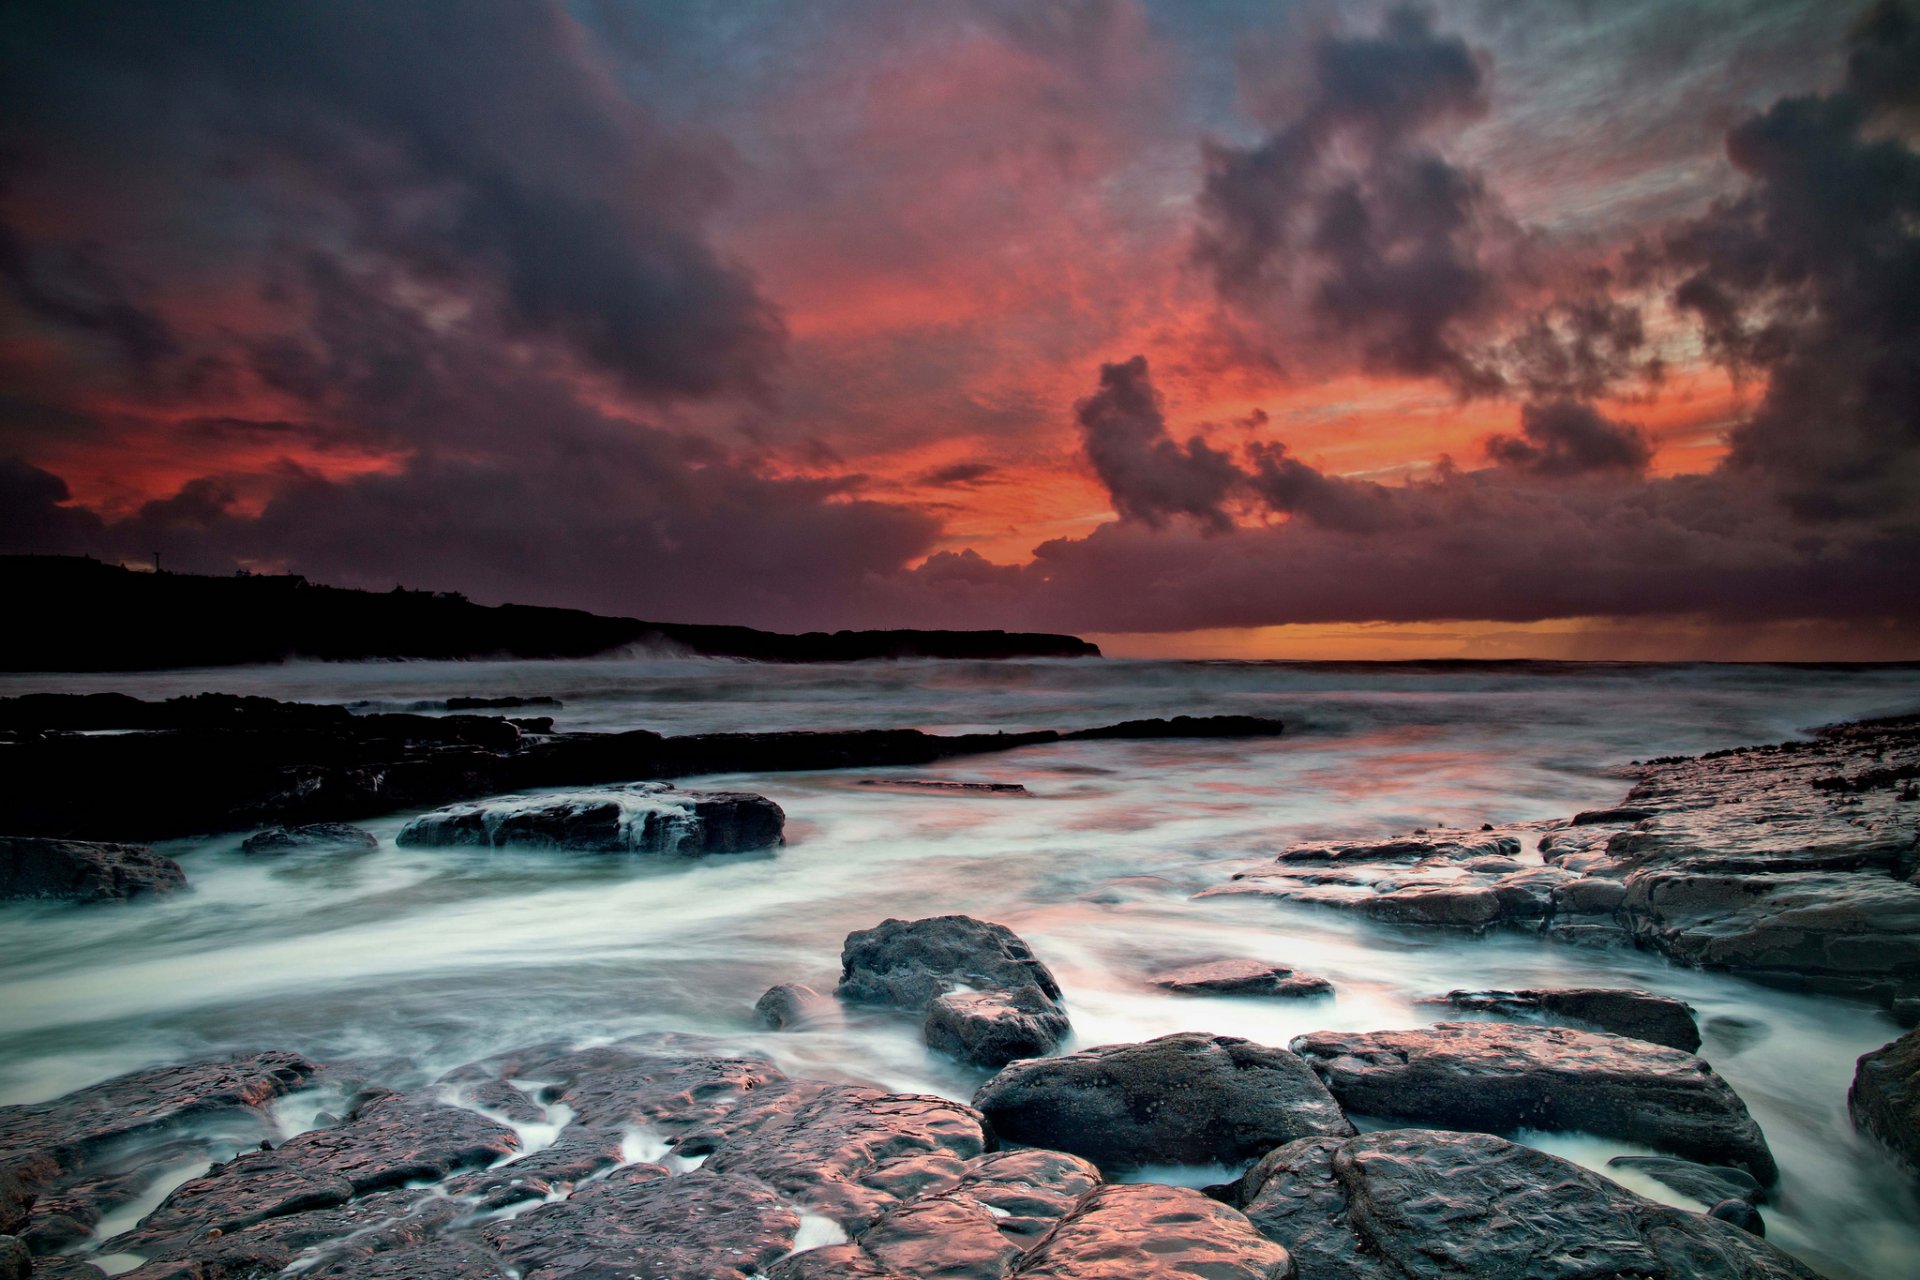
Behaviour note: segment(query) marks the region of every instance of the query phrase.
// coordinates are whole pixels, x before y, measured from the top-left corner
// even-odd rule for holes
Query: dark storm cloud
[[[1567,399],[1525,403],[1521,408],[1521,436],[1496,434],[1487,441],[1487,455],[1501,464],[1546,477],[1562,477],[1609,471],[1632,476],[1646,471],[1654,451],[1643,430],[1636,425],[1607,419],[1588,403]]]
[[[1883,119],[1915,101],[1911,87],[1920,77],[1920,48],[1911,11],[1883,3],[1856,28],[1845,90],[1831,94],[1788,98],[1731,129],[1726,154],[1749,182],[1745,191],[1667,237],[1667,262],[1683,273],[1674,300],[1698,317],[1712,351],[1739,373],[1765,376],[1766,392],[1751,416],[1732,432],[1731,466],[1777,485],[1797,513],[1807,519],[1900,518],[1920,509],[1920,209],[1920,155],[1899,135],[1876,128]]]
[[[1230,458],[1194,436],[1182,446],[1169,437],[1160,398],[1152,384],[1146,359],[1137,355],[1125,362],[1102,365],[1099,391],[1075,404],[1075,416],[1082,430],[1085,454],[1111,496],[1120,517],[1159,528],[1172,516],[1191,516],[1204,528],[1223,532],[1231,523],[1223,504],[1244,478]]]
[[[1657,384],[1665,374],[1663,359],[1651,349],[1640,308],[1598,293],[1556,304],[1528,316],[1494,356],[1508,383],[1534,396],[1587,399],[1603,397],[1630,383]]]
[[[1422,9],[1392,9],[1376,36],[1326,35],[1316,39],[1310,63],[1310,89],[1293,114],[1254,147],[1208,146],[1195,259],[1210,272],[1221,297],[1256,314],[1305,306],[1322,332],[1355,342],[1369,368],[1446,379],[1471,392],[1498,386],[1497,375],[1476,363],[1456,329],[1490,310],[1500,301],[1500,279],[1485,258],[1506,229],[1504,216],[1479,175],[1447,160],[1424,142],[1425,133],[1446,122],[1472,119],[1486,111],[1486,72],[1480,58],[1460,37],[1438,34]]]
[[[754,379],[778,347],[778,323],[747,280],[708,247],[699,225],[724,192],[724,175],[708,151],[658,128],[593,65],[571,20],[554,4],[491,0],[455,5],[307,0],[261,5],[230,0],[183,6],[67,0],[10,6],[0,21],[0,114],[14,122],[7,144],[30,167],[86,162],[134,174],[157,167],[182,185],[260,182],[275,189],[248,213],[276,217],[273,200],[302,192],[334,211],[327,230],[430,281],[484,293],[509,332],[559,342],[643,393],[696,394]],[[64,307],[71,323],[115,324],[124,341],[138,336],[123,309],[46,294],[41,308]],[[44,260],[72,250],[45,243],[23,251]],[[31,263],[7,274],[34,279]]]
[[[746,274],[714,247],[707,229],[728,190],[725,146],[663,125],[622,91],[561,4],[499,0],[420,5],[348,0],[165,6],[81,0],[0,9],[0,147],[12,182],[0,202],[13,238],[0,242],[1,337],[34,337],[0,353],[41,411],[5,414],[0,427],[16,446],[88,437],[105,452],[139,432],[141,453],[206,457],[206,473],[113,520],[73,504],[66,481],[43,466],[7,464],[3,548],[144,559],[157,550],[170,567],[220,572],[245,564],[288,567],[322,580],[384,588],[398,581],[502,598],[680,618],[806,625],[842,624],[868,582],[927,553],[939,529],[927,514],[852,498],[848,479],[775,479],[751,456],[648,424],[655,403],[726,396],[747,409],[782,350],[781,323]],[[122,380],[111,414],[88,406],[114,382],[102,350],[145,379]]]
[[[1254,466],[1247,483],[1252,492],[1272,511],[1303,516],[1326,528],[1352,532],[1376,532],[1400,525],[1403,519],[1392,490],[1378,484],[1329,475],[1289,455],[1284,443],[1254,445],[1249,450]]]

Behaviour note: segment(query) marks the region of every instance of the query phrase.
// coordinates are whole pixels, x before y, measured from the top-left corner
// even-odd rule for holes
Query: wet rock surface
[[[1830,726],[1810,739],[1634,764],[1635,783],[1619,806],[1577,814],[1565,821],[1474,833],[1432,831],[1372,844],[1315,843],[1283,850],[1272,865],[1240,873],[1200,896],[1251,896],[1351,911],[1377,921],[1476,932],[1512,928],[1579,945],[1640,947],[1689,966],[1732,971],[1783,984],[1869,998],[1895,1008],[1920,996],[1920,814],[1901,797],[1920,773],[1920,716]]]
[[[1544,988],[1516,990],[1451,991],[1444,997],[1422,1003],[1513,1018],[1556,1017],[1588,1025],[1596,1029],[1689,1052],[1698,1051],[1702,1039],[1692,1011],[1682,1000],[1637,990],[1597,988]]]
[[[1243,1215],[1188,1188],[1135,1184],[1103,1187],[1089,1194],[1022,1262],[1012,1274],[1025,1280],[1184,1280],[1189,1277],[1211,1280],[1289,1280],[1295,1268],[1287,1249],[1257,1233]]]
[[[1911,1031],[1894,1041],[1859,1058],[1847,1098],[1849,1114],[1856,1127],[1876,1137],[1899,1156],[1910,1169],[1920,1173],[1920,1031]]]
[[[1352,1133],[1352,1126],[1314,1072],[1292,1052],[1230,1037],[1185,1032],[1137,1044],[1100,1047],[1061,1057],[1019,1061],[1002,1070],[977,1092],[973,1101],[1003,1140],[1075,1153],[1109,1173],[1154,1164],[1235,1164],[1251,1160],[1278,1144],[1309,1135]]]
[[[600,853],[664,853],[691,856],[752,851],[781,844],[786,815],[774,801],[749,793],[682,791],[663,783],[641,783],[599,792],[558,796],[505,796],[478,803],[449,806],[408,821],[395,840],[402,846],[463,846],[559,849]]]
[[[127,1137],[240,1108],[251,1122],[243,1136],[170,1148],[171,1154],[220,1153],[204,1174],[173,1188],[136,1226],[97,1247],[146,1259],[127,1274],[139,1280],[265,1277],[299,1261],[305,1275],[443,1277],[743,1277],[760,1275],[791,1250],[808,1214],[855,1236],[905,1204],[948,1198],[992,1223],[1002,1253],[1019,1254],[1098,1179],[1088,1165],[1058,1152],[985,1155],[986,1135],[978,1113],[947,1100],[785,1075],[764,1061],[681,1052],[681,1037],[580,1049],[537,1047],[461,1068],[427,1091],[366,1093],[343,1121],[265,1146],[255,1135],[273,1132],[260,1107],[314,1073],[312,1064],[288,1055],[146,1073],[41,1106],[0,1111],[9,1154],[30,1143],[22,1166],[37,1228],[51,1199],[70,1194],[61,1170],[85,1168],[89,1150],[123,1151]],[[85,1242],[106,1202],[72,1236],[27,1243],[43,1252]],[[899,1242],[933,1229],[901,1218],[891,1229]],[[528,1148],[521,1126],[547,1144]],[[10,1207],[26,1225],[25,1204]]]
[[[1273,1151],[1235,1185],[1235,1198],[1261,1233],[1286,1242],[1302,1280],[1407,1280],[1412,1277],[1471,1276],[1479,1280],[1583,1280],[1626,1276],[1681,1280],[1707,1276],[1757,1280],[1812,1280],[1815,1272],[1735,1225],[1648,1200],[1557,1157],[1490,1135],[1403,1129],[1299,1141]]]
[[[315,823],[293,827],[276,826],[261,831],[247,838],[242,844],[242,851],[249,854],[281,854],[312,849],[347,850],[376,848],[379,843],[372,834],[358,827],[342,823]]]
[[[800,1216],[770,1189],[748,1178],[700,1169],[674,1177],[657,1166],[641,1164],[620,1169],[609,1177],[586,1184],[564,1200],[483,1229],[482,1238],[526,1280],[622,1280],[639,1275],[654,1280],[750,1280],[791,1249]]]
[[[108,901],[171,893],[187,886],[185,874],[176,862],[138,845],[0,835],[0,899],[51,898],[84,901]]]
[[[166,1167],[228,1154],[257,1144],[275,1133],[265,1107],[310,1081],[319,1069],[310,1061],[290,1053],[263,1053],[236,1058],[135,1072],[75,1092],[49,1102],[0,1108],[0,1233],[21,1235],[35,1252],[47,1253],[86,1238],[105,1214],[137,1199]]]
[[[1327,979],[1286,966],[1245,959],[1226,959],[1187,965],[1161,973],[1151,980],[1156,987],[1179,994],[1208,995],[1246,995],[1298,997],[1332,994],[1333,986]]]
[[[1637,1142],[1696,1161],[1740,1166],[1766,1185],[1778,1176],[1773,1156],[1742,1101],[1705,1061],[1687,1053],[1617,1036],[1556,1027],[1478,1023],[1443,1023],[1419,1030],[1362,1033],[1319,1032],[1296,1038],[1291,1047],[1324,1079],[1332,1095],[1350,1112],[1380,1118],[1502,1133],[1528,1128],[1585,1132]]]

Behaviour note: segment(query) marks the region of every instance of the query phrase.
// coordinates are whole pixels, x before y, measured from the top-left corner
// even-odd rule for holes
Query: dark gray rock
[[[659,1166],[634,1164],[578,1189],[570,1198],[484,1228],[481,1236],[526,1280],[698,1280],[750,1280],[791,1250],[800,1216],[773,1191],[751,1179],[703,1169],[670,1178]]]
[[[1054,1051],[1070,1029],[1069,1021],[1056,1003],[1030,984],[1014,992],[985,991],[948,993],[933,1000],[922,1028],[928,1047],[975,1065],[996,1069],[1014,1060],[1040,1056]]]
[[[790,1030],[826,1021],[838,1021],[839,1008],[833,1000],[810,986],[799,983],[783,983],[769,989],[755,1004],[755,1011],[762,1024],[774,1029]]]
[[[8,836],[0,836],[0,898],[55,898],[88,901],[123,900],[145,895],[166,894],[186,887],[186,877],[177,863],[138,845]]]
[[[1855,1076],[1848,1092],[1848,1110],[1857,1129],[1874,1135],[1901,1158],[1911,1169],[1920,1170],[1920,1030],[1915,1030],[1857,1059]]]
[[[1491,1013],[1506,1017],[1557,1017],[1579,1022],[1607,1032],[1695,1053],[1702,1042],[1692,1011],[1683,1001],[1638,990],[1598,988],[1550,988],[1540,989],[1471,991],[1455,989],[1439,1000],[1422,1002],[1466,1011]]]
[[[1180,994],[1223,995],[1253,995],[1295,997],[1331,994],[1334,988],[1326,979],[1285,966],[1247,959],[1225,959],[1183,966],[1156,976],[1153,980],[1155,986]]]
[[[1240,1182],[1247,1217],[1266,1236],[1287,1242],[1302,1280],[1404,1280],[1408,1277],[1470,1276],[1478,1280],[1597,1280],[1602,1277],[1723,1278],[1730,1280],[1815,1280],[1815,1272],[1755,1236],[1711,1217],[1657,1204],[1557,1157],[1491,1135],[1417,1130],[1388,1130],[1351,1138],[1302,1140],[1270,1153]]]
[[[889,919],[874,928],[849,933],[842,950],[842,972],[836,991],[842,998],[854,1002],[887,1005],[912,1012],[923,1012],[942,994],[958,989],[1012,992],[1031,985],[1055,1002],[1062,996],[1055,978],[1024,941],[1004,926],[956,914],[910,921]]]
[[[1019,1061],[1002,1070],[976,1093],[974,1101],[1003,1139],[1082,1155],[1110,1172],[1154,1164],[1235,1164],[1250,1160],[1276,1145],[1308,1135],[1352,1133],[1350,1124],[1314,1073],[1291,1052],[1229,1037],[1184,1032],[1139,1044],[1098,1047],[1067,1056]]]
[[[546,796],[511,796],[446,807],[410,820],[395,838],[401,846],[460,846],[550,848],[603,853],[664,853],[688,856],[749,851],[777,846],[783,838],[784,812],[770,799],[745,793],[680,791],[665,783],[638,783],[596,791]]]
[[[0,1280],[29,1280],[33,1270],[31,1256],[25,1243],[13,1235],[0,1235]]]
[[[293,827],[275,826],[259,832],[247,838],[241,846],[243,852],[250,854],[281,854],[310,849],[365,849],[377,847],[379,841],[370,833],[353,825],[341,823],[317,823]]]
[[[1709,1207],[1731,1197],[1763,1204],[1767,1198],[1766,1188],[1742,1169],[1720,1165],[1707,1165],[1672,1157],[1623,1155],[1610,1158],[1608,1166],[1634,1170]]]
[[[855,1244],[839,1244],[810,1250],[793,1255],[771,1267],[767,1273],[767,1280],[921,1280],[921,1277],[907,1277],[880,1264]]]
[[[249,1152],[179,1186],[136,1227],[108,1244],[114,1249],[148,1254],[197,1241],[213,1230],[227,1236],[269,1219],[333,1208],[358,1197],[420,1181],[439,1182],[455,1171],[485,1166],[514,1153],[521,1145],[513,1130],[478,1113],[425,1098],[386,1093],[360,1106],[340,1126],[303,1133],[272,1149]]]
[[[1765,1185],[1777,1179],[1777,1167],[1764,1139],[1740,1098],[1703,1060],[1684,1052],[1609,1034],[1555,1027],[1488,1023],[1440,1023],[1426,1029],[1364,1033],[1319,1032],[1294,1039],[1291,1047],[1317,1071],[1343,1107],[1355,1113],[1410,1122],[1503,1133],[1525,1128],[1582,1131],[1641,1143],[1694,1160],[1742,1166]]]
[[[1711,1218],[1727,1222],[1758,1237],[1766,1235],[1764,1220],[1758,1209],[1748,1200],[1738,1197],[1724,1200],[1712,1206],[1708,1213]]]
[[[1575,814],[1570,821],[1570,825],[1579,826],[1598,824],[1626,824],[1638,822],[1655,816],[1655,811],[1648,809],[1622,806],[1612,808],[1584,811]]]
[[[1020,1280],[1287,1280],[1296,1274],[1288,1249],[1258,1234],[1242,1214],[1189,1188],[1136,1184],[1101,1187],[1088,1194],[1010,1274]]]

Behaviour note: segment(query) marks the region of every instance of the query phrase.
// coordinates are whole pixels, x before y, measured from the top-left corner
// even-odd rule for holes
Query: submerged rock
[[[1608,1166],[1631,1170],[1645,1175],[1705,1206],[1713,1206],[1731,1197],[1763,1204],[1768,1197],[1765,1188],[1745,1170],[1723,1165],[1708,1165],[1672,1157],[1623,1155],[1609,1158]]]
[[[250,854],[278,854],[316,848],[348,849],[377,847],[379,841],[370,833],[353,825],[341,823],[318,823],[292,827],[274,826],[248,837],[241,846],[243,852]]]
[[[56,898],[86,901],[122,900],[150,894],[166,894],[186,887],[186,876],[178,864],[143,846],[86,841],[0,836],[0,898]]]
[[[771,847],[781,843],[785,813],[770,799],[745,793],[684,792],[661,783],[638,783],[619,788],[548,796],[508,796],[483,802],[450,806],[413,819],[403,827],[395,841],[402,846],[464,846],[554,848],[592,852],[634,852],[691,855],[740,852]]]
[[[1184,966],[1158,975],[1152,980],[1155,986],[1180,994],[1225,995],[1254,995],[1295,997],[1331,994],[1334,986],[1326,979],[1285,966],[1245,959],[1225,959]]]
[[[1920,1172],[1920,1031],[1913,1031],[1858,1058],[1855,1075],[1847,1096],[1849,1114],[1856,1127],[1879,1138],[1912,1169]]]
[[[1350,1112],[1382,1118],[1503,1133],[1525,1128],[1587,1132],[1641,1143],[1698,1161],[1739,1165],[1765,1185],[1777,1179],[1777,1168],[1763,1136],[1739,1097],[1703,1060],[1684,1052],[1609,1034],[1554,1027],[1489,1023],[1440,1023],[1426,1029],[1364,1033],[1319,1032],[1296,1038],[1291,1046],[1321,1077],[1334,1097]]]
[[[1764,1237],[1766,1233],[1764,1219],[1754,1204],[1743,1198],[1734,1197],[1722,1201],[1712,1206],[1708,1213],[1711,1218],[1727,1222],[1758,1237]]]
[[[1231,1165],[1249,1160],[1278,1144],[1313,1134],[1349,1135],[1353,1129],[1326,1088],[1304,1062],[1289,1051],[1230,1037],[1184,1032],[1137,1044],[1104,1046],[1061,1057],[1025,1060],[1006,1067],[978,1090],[973,1101],[1003,1139],[1082,1155],[1110,1173],[1152,1164]]]
[[[1185,1280],[1204,1276],[1208,1280],[1289,1280],[1296,1272],[1287,1248],[1261,1236],[1242,1214],[1189,1188],[1136,1184],[1101,1187],[1085,1197],[1011,1273],[1020,1280]]]
[[[1016,1059],[1029,1058],[1052,1052],[1070,1029],[1068,1018],[1058,1004],[1030,983],[1014,992],[988,991],[954,992],[937,997],[929,1007],[922,1034],[928,1047],[982,1067],[999,1068]]]
[[[1287,1244],[1302,1280],[1403,1280],[1411,1276],[1470,1276],[1482,1280],[1595,1280],[1599,1277],[1721,1277],[1727,1280],[1817,1280],[1814,1271],[1733,1224],[1652,1202],[1558,1157],[1490,1135],[1403,1129],[1295,1142],[1269,1153],[1235,1187],[1235,1198],[1261,1233]]]
[[[755,1012],[763,1025],[778,1030],[798,1029],[813,1023],[838,1019],[839,1007],[832,999],[810,986],[800,983],[782,983],[771,988],[755,1003]]]
[[[1590,1025],[1600,1030],[1689,1052],[1698,1051],[1702,1040],[1692,1011],[1683,1001],[1639,990],[1600,988],[1546,988],[1542,989],[1469,991],[1456,989],[1440,999],[1422,1002],[1466,1011],[1491,1013],[1507,1017],[1556,1016]]]

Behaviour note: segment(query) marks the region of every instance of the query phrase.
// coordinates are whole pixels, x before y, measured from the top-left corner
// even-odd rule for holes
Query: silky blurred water
[[[951,761],[924,769],[712,777],[681,785],[761,791],[787,809],[789,843],[776,853],[695,861],[393,846],[405,813],[370,823],[378,849],[247,858],[236,835],[159,846],[188,870],[192,893],[128,907],[0,904],[0,1102],[35,1101],[142,1066],[262,1046],[361,1063],[398,1085],[534,1040],[600,1041],[654,1030],[694,1033],[773,1056],[786,1070],[967,1098],[983,1075],[928,1055],[911,1021],[868,1012],[796,1034],[760,1030],[751,1005],[770,984],[793,979],[831,987],[844,934],[887,917],[963,912],[1004,922],[1025,937],[1060,976],[1080,1047],[1198,1029],[1280,1044],[1307,1030],[1411,1027],[1434,1019],[1412,1001],[1456,986],[1639,985],[1690,1000],[1707,1033],[1703,1053],[1748,1101],[1785,1171],[1767,1215],[1770,1238],[1835,1277],[1882,1277],[1920,1270],[1920,1203],[1885,1153],[1851,1133],[1844,1100],[1855,1057],[1898,1034],[1875,1008],[1676,968],[1643,953],[1575,949],[1515,935],[1476,939],[1368,925],[1333,911],[1191,895],[1303,838],[1389,836],[1416,826],[1549,819],[1617,800],[1625,761],[1784,738],[1839,719],[1920,709],[1920,669],[1718,666],[1032,662],[794,666],[626,659],[577,662],[321,664],[134,675],[0,678],[0,692],[119,690],[150,698],[214,690],[314,701],[396,704],[461,695],[559,697],[558,728],[696,731],[905,726],[942,731],[1081,727],[1152,715],[1245,713],[1282,716],[1290,731],[1273,741],[1075,743]],[[1338,995],[1312,1001],[1172,997],[1143,980],[1169,963],[1230,956],[1287,962],[1332,979]],[[1029,795],[975,795],[859,786],[867,776],[1024,783]],[[1523,1139],[1598,1169],[1631,1146],[1585,1136],[1526,1134]],[[1657,1183],[1621,1174],[1635,1190],[1667,1197]]]

